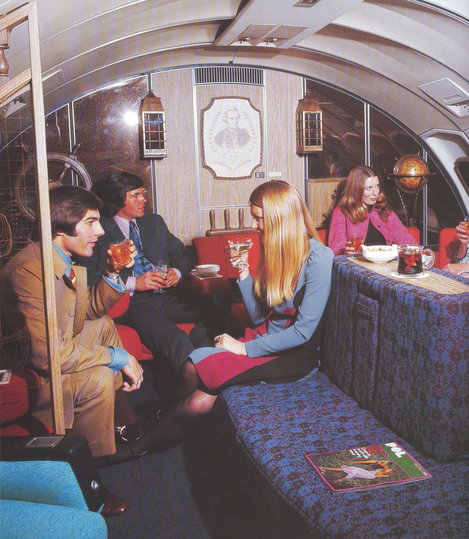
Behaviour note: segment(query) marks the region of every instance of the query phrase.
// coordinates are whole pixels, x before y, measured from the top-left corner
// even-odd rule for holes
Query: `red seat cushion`
[[[457,237],[457,233],[455,228],[444,228],[440,231],[439,238],[439,267],[442,268],[447,264],[452,262],[452,258],[454,254],[458,248],[460,243]]]
[[[26,368],[24,369],[12,372],[9,383],[1,386],[0,395],[0,423],[3,424],[17,420],[25,415],[36,405],[39,394],[39,378],[37,374]]]
[[[124,349],[130,354],[133,355],[139,362],[142,358],[142,344],[139,336],[135,329],[121,324],[116,324],[116,327],[120,336],[122,340]]]

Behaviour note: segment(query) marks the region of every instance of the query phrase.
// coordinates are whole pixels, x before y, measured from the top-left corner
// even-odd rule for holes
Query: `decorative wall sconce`
[[[309,91],[304,99],[300,99],[296,111],[296,139],[297,147],[296,154],[301,155],[318,152],[323,151],[323,136],[322,111],[316,98],[312,98]]]
[[[139,113],[139,130],[140,154],[142,159],[155,159],[167,157],[165,122],[165,113],[160,98],[155,96],[151,90],[150,90],[147,96],[141,102]]]
[[[0,31],[0,86],[7,83],[10,79],[9,74],[9,65],[5,55],[4,50],[9,48],[9,31],[6,29]]]

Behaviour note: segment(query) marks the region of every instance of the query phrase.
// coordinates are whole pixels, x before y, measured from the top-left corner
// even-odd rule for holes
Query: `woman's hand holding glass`
[[[458,259],[462,259],[466,254],[469,241],[469,216],[465,216],[463,221],[458,224],[456,228],[456,233],[457,237],[460,242],[460,245],[458,249],[457,255]]]
[[[345,254],[353,254],[361,252],[361,246],[363,243],[363,238],[358,236],[352,236],[347,239],[345,249]]]
[[[467,245],[469,241],[469,216],[465,217],[463,221],[458,224],[456,228],[457,234],[458,239],[463,243]]]
[[[248,252],[251,247],[253,243],[251,239],[248,238],[243,240],[228,240],[225,250],[227,252],[229,261],[232,266],[237,269],[240,274],[244,272],[249,266],[248,259]]]

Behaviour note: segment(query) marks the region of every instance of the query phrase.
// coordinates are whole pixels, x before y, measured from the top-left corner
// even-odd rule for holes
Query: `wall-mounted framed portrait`
[[[249,98],[237,97],[212,98],[210,103],[202,112],[202,157],[203,167],[209,169],[215,179],[243,179],[250,178],[257,167],[261,166],[262,160],[262,131],[261,112],[252,105]]]

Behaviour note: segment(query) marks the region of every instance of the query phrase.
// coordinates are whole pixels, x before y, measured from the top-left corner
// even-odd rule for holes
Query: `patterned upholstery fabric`
[[[0,470],[1,498],[12,500],[67,506],[83,510],[89,510],[72,468],[68,462],[54,461],[5,461],[0,463]]]
[[[215,408],[218,430],[229,458],[238,466],[246,490],[271,527],[266,537],[299,539],[326,537],[354,539],[369,538],[466,538],[469,527],[469,462],[441,464],[426,456],[379,422],[370,412],[361,408],[352,398],[348,397],[329,380],[325,374],[320,373],[295,383],[275,385],[236,386],[224,391],[217,401]],[[428,480],[358,492],[332,493],[305,458],[306,453],[331,451],[387,442],[397,441],[434,476]]]
[[[347,394],[355,398],[360,405],[373,412],[376,417],[427,455],[441,462],[447,462],[469,458],[469,294],[440,294],[384,277],[363,268],[341,256],[334,259],[332,291],[326,314],[325,335],[322,349],[324,370],[332,381]]]
[[[57,538],[78,539],[104,539],[108,537],[106,524],[104,519],[101,515],[88,511],[79,510],[74,508],[8,500],[0,500],[0,527],[3,537],[10,539],[46,539]]]
[[[1,498],[0,503],[0,528],[2,537],[13,539],[67,537],[67,539],[90,538],[103,539],[107,537],[107,529],[103,516],[89,510],[80,487],[69,463],[60,461],[2,461],[0,465]]]

